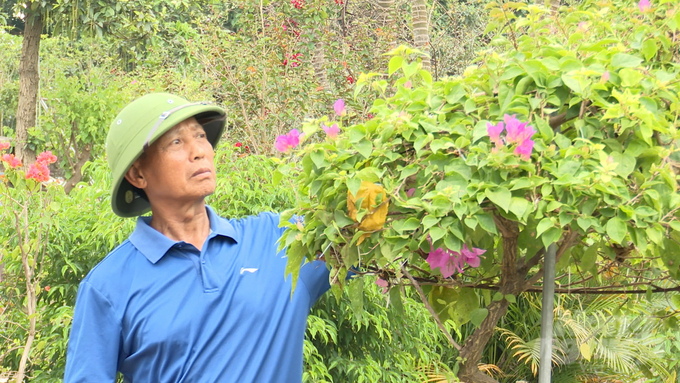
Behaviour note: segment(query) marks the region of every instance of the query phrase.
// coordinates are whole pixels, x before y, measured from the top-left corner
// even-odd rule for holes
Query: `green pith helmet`
[[[111,205],[114,213],[122,217],[134,217],[145,213],[150,210],[150,205],[144,192],[130,184],[124,177],[130,167],[152,143],[166,132],[181,122],[193,116],[203,127],[210,143],[215,147],[225,128],[225,111],[220,107],[204,102],[192,103],[180,97],[166,93],[152,93],[137,99],[128,105],[119,113],[111,124],[106,143],[106,150],[109,167],[112,173]]]

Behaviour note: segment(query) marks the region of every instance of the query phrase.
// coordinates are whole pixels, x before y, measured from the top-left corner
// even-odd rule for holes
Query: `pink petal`
[[[346,115],[346,110],[345,103],[343,99],[339,99],[334,103],[334,107],[335,113],[339,116],[343,116],[345,113]]]
[[[507,134],[506,135],[506,141],[509,143],[516,143],[521,142],[519,138],[522,133],[525,129],[526,123],[522,123],[514,115],[510,116],[506,114],[504,117],[504,122],[505,120]]]
[[[515,148],[514,153],[514,154],[519,155],[522,159],[527,160],[529,160],[531,155],[534,144],[534,141],[530,139],[526,139],[519,145]]]
[[[411,188],[406,192],[406,196],[410,198],[411,197],[415,194],[416,189],[415,188]]]
[[[492,125],[491,123],[487,122],[487,132],[492,142],[496,143],[500,143],[500,134],[503,132],[504,128],[504,123],[500,122],[496,125]]]
[[[334,124],[330,127],[323,125],[323,129],[330,138],[335,139],[338,135],[340,131],[340,129],[337,124]]]
[[[378,278],[375,283],[379,286],[385,288],[389,287],[388,286],[388,282],[387,281],[380,278]]]
[[[601,83],[605,83],[609,81],[610,77],[610,73],[607,71],[605,71],[602,75],[600,81]]]
[[[640,12],[644,12],[647,10],[651,7],[650,1],[648,0],[640,0],[638,4]]]

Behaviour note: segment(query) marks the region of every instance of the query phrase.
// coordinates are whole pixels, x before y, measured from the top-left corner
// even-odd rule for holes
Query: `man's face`
[[[213,147],[207,139],[203,127],[192,117],[180,123],[164,134],[148,148],[144,155],[133,164],[126,177],[133,185],[144,190],[152,203],[187,202],[202,199],[214,192],[216,184]]]

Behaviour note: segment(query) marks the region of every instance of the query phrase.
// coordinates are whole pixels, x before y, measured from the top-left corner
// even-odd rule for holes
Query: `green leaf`
[[[403,231],[409,231],[417,229],[420,225],[420,221],[416,218],[414,217],[410,217],[404,224],[402,228]]]
[[[470,321],[475,327],[479,327],[483,321],[488,315],[488,309],[484,308],[477,308],[470,313]]]
[[[390,303],[394,309],[398,314],[402,315],[404,314],[404,310],[400,292],[401,291],[397,288],[393,288],[389,290]]]
[[[401,68],[403,60],[403,56],[395,56],[390,59],[388,67],[388,73],[390,76],[396,71]]]
[[[597,242],[596,244],[589,246],[584,253],[581,259],[581,266],[582,270],[587,271],[596,272],[595,267],[598,253],[599,245]]]
[[[509,209],[519,220],[523,220],[523,218],[532,204],[524,198],[512,197]]]
[[[538,224],[536,230],[536,237],[540,236],[543,232],[547,231],[549,228],[554,227],[554,225],[553,221],[549,218],[543,218]]]
[[[639,66],[642,62],[644,60],[636,56],[631,55],[622,53],[616,53],[612,58],[611,63],[614,68],[621,68],[625,67],[630,68]]]
[[[512,304],[516,303],[516,297],[512,294],[506,294],[504,297],[508,302]]]
[[[583,90],[579,80],[567,74],[563,74],[561,78],[566,86],[567,85],[570,89],[576,93],[580,94]]]
[[[497,230],[494,222],[492,217],[486,214],[482,213],[481,214],[477,214],[474,216],[477,220],[481,228],[488,232],[493,234],[497,234]],[[467,224],[467,219],[466,222]]]
[[[627,226],[625,222],[621,219],[617,217],[613,217],[607,222],[606,227],[606,232],[609,237],[614,241],[619,244],[623,244],[623,241],[627,232]]]
[[[343,228],[354,223],[354,221],[345,214],[344,211],[336,209],[335,211],[334,209],[334,220],[336,224],[337,224],[339,228]]]
[[[353,278],[348,285],[347,290],[350,301],[350,306],[354,314],[357,318],[360,322],[364,309],[364,296],[363,292],[364,286],[364,282],[363,278]]]
[[[562,230],[558,228],[554,227],[551,227],[545,232],[541,235],[541,239],[544,246],[546,248],[552,244],[557,242],[560,238],[562,234]]]
[[[644,55],[646,60],[648,61],[654,57],[657,54],[658,50],[658,46],[656,40],[657,39],[650,39],[652,38],[645,40],[642,45],[641,50]]]
[[[356,178],[348,179],[346,182],[348,189],[352,195],[352,196],[356,197],[361,185],[362,180],[357,177]]]
[[[367,139],[362,139],[362,140],[358,142],[353,145],[354,147],[363,157],[368,158],[370,157],[373,147],[370,141],[366,140]]]
[[[442,238],[443,238],[446,233],[446,230],[439,227],[434,227],[430,229],[429,234],[431,238],[433,243]]]
[[[512,197],[512,193],[508,189],[504,187],[499,187],[492,189],[486,189],[485,193],[491,202],[500,207],[507,213],[510,206]]]
[[[326,166],[328,164],[325,159],[325,155],[323,150],[316,150],[310,153],[310,155],[312,160],[317,167],[317,168],[321,168]]]
[[[435,217],[431,215],[428,215],[424,217],[422,221],[423,227],[426,230],[440,222],[440,218]]]
[[[499,292],[496,292],[493,296],[492,300],[495,301],[501,301],[503,298],[503,294]]]

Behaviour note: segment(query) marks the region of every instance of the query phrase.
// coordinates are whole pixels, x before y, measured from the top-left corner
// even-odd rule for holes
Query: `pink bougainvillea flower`
[[[404,83],[404,87],[407,89],[411,89],[412,87],[412,82],[409,80]]]
[[[523,123],[515,117],[515,115],[510,116],[506,114],[504,117],[504,121],[506,125],[506,132],[507,130],[506,139],[507,143],[512,144],[517,143],[521,143],[528,138],[530,138],[535,132],[532,126],[527,126],[527,122]]]
[[[416,189],[415,188],[411,188],[406,192],[406,196],[410,198],[411,197],[415,194]]]
[[[329,138],[334,139],[339,135],[340,129],[337,124],[334,124],[329,127],[325,125],[322,125],[322,128]]]
[[[430,266],[431,269],[439,268],[441,273],[444,278],[448,278],[457,271],[462,273],[463,271],[464,261],[459,253],[457,252],[441,248],[434,249],[429,234],[427,239],[431,246],[431,250],[426,261]]]
[[[1,157],[2,161],[6,163],[9,168],[17,168],[21,166],[22,166],[22,162],[19,159],[15,158],[14,154],[5,154]]]
[[[335,101],[334,106],[335,113],[339,116],[344,116],[346,113],[346,109],[345,102],[343,99],[339,99]]]
[[[234,146],[238,148],[242,147],[242,143],[241,142],[237,142]]]
[[[491,123],[487,122],[487,132],[492,142],[496,144],[496,146],[500,146],[501,142],[500,135],[503,132],[504,128],[504,123],[500,122],[496,125],[492,125]]]
[[[534,141],[530,139],[526,139],[519,145],[515,148],[514,153],[514,154],[519,155],[522,159],[527,160],[529,160],[531,155],[534,144]]]
[[[463,260],[469,265],[474,268],[479,267],[481,261],[480,260],[479,256],[485,253],[487,251],[482,249],[478,248],[469,249],[465,243],[461,252]]]
[[[36,162],[30,166],[28,171],[25,176],[26,179],[33,179],[39,182],[44,182],[49,181],[49,177],[50,173],[49,169],[45,163],[40,162]]]
[[[291,149],[299,145],[300,139],[300,134],[297,129],[293,129],[287,134],[278,136],[275,143],[275,147],[277,151],[283,152],[287,152]]]
[[[587,22],[583,21],[581,22],[579,22],[577,28],[579,31],[583,31],[582,32],[587,30]]]
[[[36,160],[37,163],[41,163],[47,165],[54,163],[57,161],[57,157],[50,151],[46,151],[39,154]]]
[[[645,12],[650,9],[651,5],[649,0],[640,0],[638,4],[638,5],[640,12]]]
[[[431,269],[439,268],[441,273],[444,278],[448,278],[457,271],[462,273],[462,260],[459,253],[446,250],[442,248],[437,248],[430,252],[426,261],[430,266]]]
[[[610,74],[609,71],[605,71],[602,75],[600,81],[600,83],[604,83],[608,82],[610,78]]]
[[[10,148],[10,143],[7,141],[3,141],[1,142],[0,143],[0,150],[5,150]]]
[[[383,288],[383,294],[387,293],[389,285],[389,284],[387,281],[380,278],[378,278],[375,283],[379,286]]]

